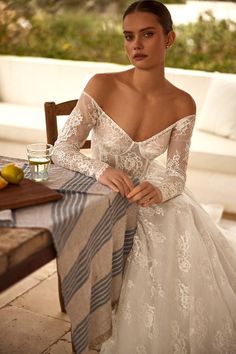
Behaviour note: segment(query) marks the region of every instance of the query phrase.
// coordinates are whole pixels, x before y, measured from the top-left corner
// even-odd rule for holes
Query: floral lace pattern
[[[182,195],[158,206],[146,208],[140,208],[138,214],[138,226],[131,252],[128,258],[119,305],[115,317],[113,337],[102,346],[102,354],[128,354],[132,353],[165,354],[183,353],[194,354],[236,353],[236,288],[234,280],[236,276],[236,250],[229,247],[226,238],[199,205],[184,192]]]
[[[132,249],[127,260],[120,300],[114,318],[113,335],[103,346],[100,354],[236,354],[236,250],[232,248],[225,236],[184,187],[186,178],[186,170],[191,136],[194,123],[194,116],[184,117],[161,132],[141,142],[135,142],[108,116],[88,94],[83,93],[65,126],[59,135],[55,146],[53,160],[58,164],[98,179],[108,166],[118,167],[125,171],[132,177],[137,177],[141,180],[148,180],[161,190],[163,203],[146,208],[138,208],[137,229]],[[92,160],[86,157],[78,150],[92,129],[93,130],[92,151]],[[164,168],[156,158],[167,150],[167,162]]]
[[[76,105],[59,135],[54,147],[53,158],[54,163],[75,171],[79,171],[84,174],[98,179],[100,176],[109,165],[99,159],[91,159],[87,157],[80,152],[80,148],[84,143],[88,136],[91,129],[95,126],[97,119],[101,113],[101,109],[86,95],[82,95]]]
[[[117,167],[123,170],[132,177],[144,178],[149,167],[152,163],[154,159],[161,155],[168,148],[166,172],[162,182],[158,187],[162,194],[162,200],[165,201],[179,194],[183,191],[185,183],[189,144],[195,120],[193,116],[184,117],[174,124],[142,142],[136,142],[131,139],[124,130],[117,125],[99,106],[94,99],[84,92],[79,99],[77,104],[59,135],[54,149],[53,158],[54,162],[67,168],[80,172],[98,179],[108,166]],[[88,136],[89,132],[93,129],[92,152],[93,159],[86,158],[79,150]]]

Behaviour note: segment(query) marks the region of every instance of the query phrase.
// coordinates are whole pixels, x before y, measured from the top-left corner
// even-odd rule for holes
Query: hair
[[[154,14],[157,17],[158,21],[162,27],[165,34],[167,34],[171,31],[173,31],[173,22],[169,11],[166,6],[162,3],[158,1],[152,0],[143,0],[139,1],[136,1],[130,4],[126,10],[125,11],[123,16],[123,20],[124,20],[126,16],[132,13],[139,12],[145,12]]]

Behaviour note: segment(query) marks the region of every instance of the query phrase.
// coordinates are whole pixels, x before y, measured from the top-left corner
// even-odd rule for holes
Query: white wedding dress
[[[54,162],[67,168],[98,178],[109,165],[124,170],[130,177],[149,181],[160,188],[163,198],[163,203],[146,208],[139,207],[138,212],[137,230],[132,250],[127,261],[119,304],[114,316],[113,335],[102,347],[101,354],[232,354],[236,354],[236,248],[210,218],[189,192],[184,189],[189,148],[195,116],[184,117],[172,125],[142,142],[135,142],[110,118],[85,91],[80,98],[58,138],[54,151]],[[83,143],[92,128],[93,160],[79,153],[79,148]],[[167,162],[165,170],[158,161],[158,157],[167,150]]]

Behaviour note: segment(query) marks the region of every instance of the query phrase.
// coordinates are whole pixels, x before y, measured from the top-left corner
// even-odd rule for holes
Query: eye
[[[153,36],[154,34],[154,32],[145,32],[144,35],[145,38],[148,38]]]
[[[124,36],[126,40],[127,41],[131,41],[133,39],[133,35],[131,34],[125,34]]]

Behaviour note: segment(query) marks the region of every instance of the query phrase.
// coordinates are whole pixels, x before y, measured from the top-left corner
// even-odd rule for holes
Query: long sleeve
[[[190,143],[193,129],[195,121],[195,116],[193,115],[180,120],[179,120],[174,127],[171,134],[170,141],[167,153],[166,169],[163,181],[158,187],[162,195],[162,203],[182,193],[185,185],[186,179],[186,172],[189,153]]]
[[[98,179],[100,176],[109,165],[104,162],[93,159],[86,156],[80,152],[80,148],[84,143],[89,134],[90,130],[96,125],[97,120],[101,113],[100,107],[92,100],[90,96],[83,92],[76,105],[58,136],[58,138],[55,144],[52,158],[54,163],[58,165],[84,174],[91,177]]]

